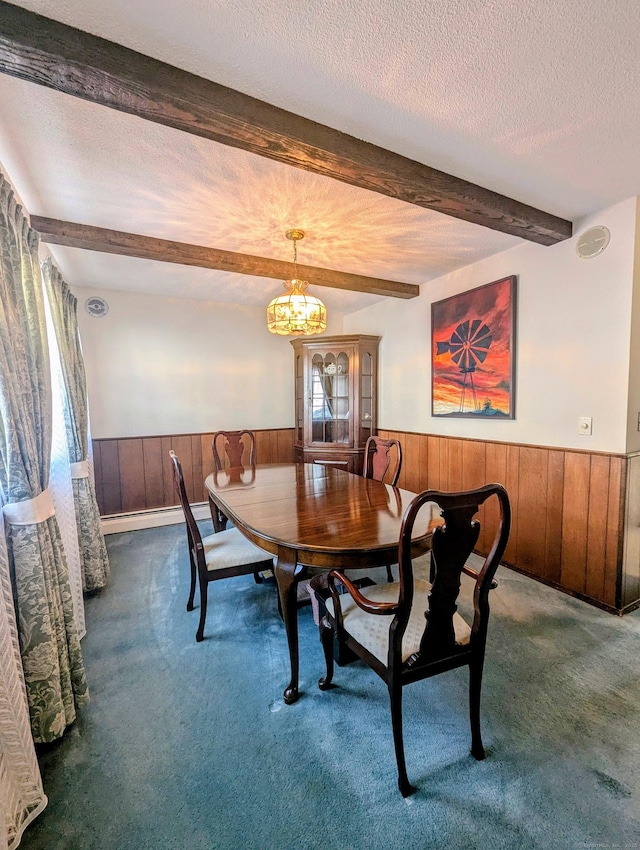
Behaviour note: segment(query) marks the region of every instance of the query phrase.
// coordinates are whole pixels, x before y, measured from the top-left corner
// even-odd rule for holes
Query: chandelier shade
[[[297,241],[305,236],[303,231],[297,229],[286,231],[286,237],[294,241],[294,277],[289,281],[284,281],[285,293],[273,299],[267,307],[267,324],[269,332],[281,335],[290,335],[297,336],[321,333],[327,329],[327,317],[326,308],[322,301],[306,292],[308,282],[297,278]]]
[[[267,325],[270,332],[282,335],[310,335],[323,332],[327,327],[326,309],[323,303],[317,298],[306,293],[307,282],[294,279],[284,284],[288,292],[273,299],[267,307]]]

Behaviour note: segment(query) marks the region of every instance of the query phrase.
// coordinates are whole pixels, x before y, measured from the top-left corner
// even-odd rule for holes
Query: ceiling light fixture
[[[293,241],[294,253],[294,278],[284,282],[286,293],[273,299],[267,307],[267,323],[269,331],[276,334],[300,336],[321,333],[326,330],[327,322],[326,307],[319,299],[305,292],[309,282],[298,279],[297,262],[297,242],[305,236],[304,230],[292,229],[285,232],[286,238]]]

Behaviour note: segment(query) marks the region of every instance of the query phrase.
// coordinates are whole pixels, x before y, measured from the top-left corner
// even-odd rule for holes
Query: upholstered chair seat
[[[252,543],[234,527],[232,527],[203,538],[203,543],[206,567],[208,572],[216,572],[267,559],[272,556]]]
[[[345,594],[341,599],[341,606],[344,631],[350,635],[365,649],[384,664],[387,664],[389,645],[389,630],[394,614],[373,616],[362,610],[349,595]],[[420,651],[420,645],[425,629],[425,613],[428,609],[428,595],[432,586],[427,580],[415,579],[414,586],[413,603],[408,624],[402,640],[402,662]],[[375,585],[362,590],[367,599],[374,602],[397,603],[399,598],[399,582],[382,585]],[[457,611],[453,616],[453,622],[456,644],[463,646],[469,644],[472,629]],[[329,597],[325,603],[331,616],[334,616],[333,600]]]

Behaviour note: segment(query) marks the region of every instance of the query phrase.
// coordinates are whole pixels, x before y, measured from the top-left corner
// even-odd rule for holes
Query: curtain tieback
[[[34,498],[4,505],[2,509],[5,520],[12,525],[27,525],[38,524],[55,515],[55,510],[49,488],[48,488]]]
[[[87,460],[83,460],[78,462],[72,463],[70,464],[71,474],[71,478],[74,479],[89,478],[89,469]]]

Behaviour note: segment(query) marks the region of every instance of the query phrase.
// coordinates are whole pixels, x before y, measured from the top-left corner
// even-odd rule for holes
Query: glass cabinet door
[[[373,357],[368,352],[364,352],[361,358],[360,365],[361,376],[360,374],[360,444],[364,444],[368,438],[372,435],[372,424],[374,417],[374,366]]]
[[[304,360],[302,354],[297,354],[295,358],[295,439],[300,443],[303,439],[305,405],[304,400]]]
[[[315,351],[311,361],[311,390],[310,395],[311,437],[312,443],[350,444],[352,439],[350,425],[350,390],[349,355],[345,352],[333,352]]]
[[[295,457],[300,462],[334,465],[357,475],[362,474],[363,450],[368,437],[377,432],[377,386],[379,336],[365,334],[347,334],[307,340],[299,338],[290,341],[294,351],[295,377]]]

